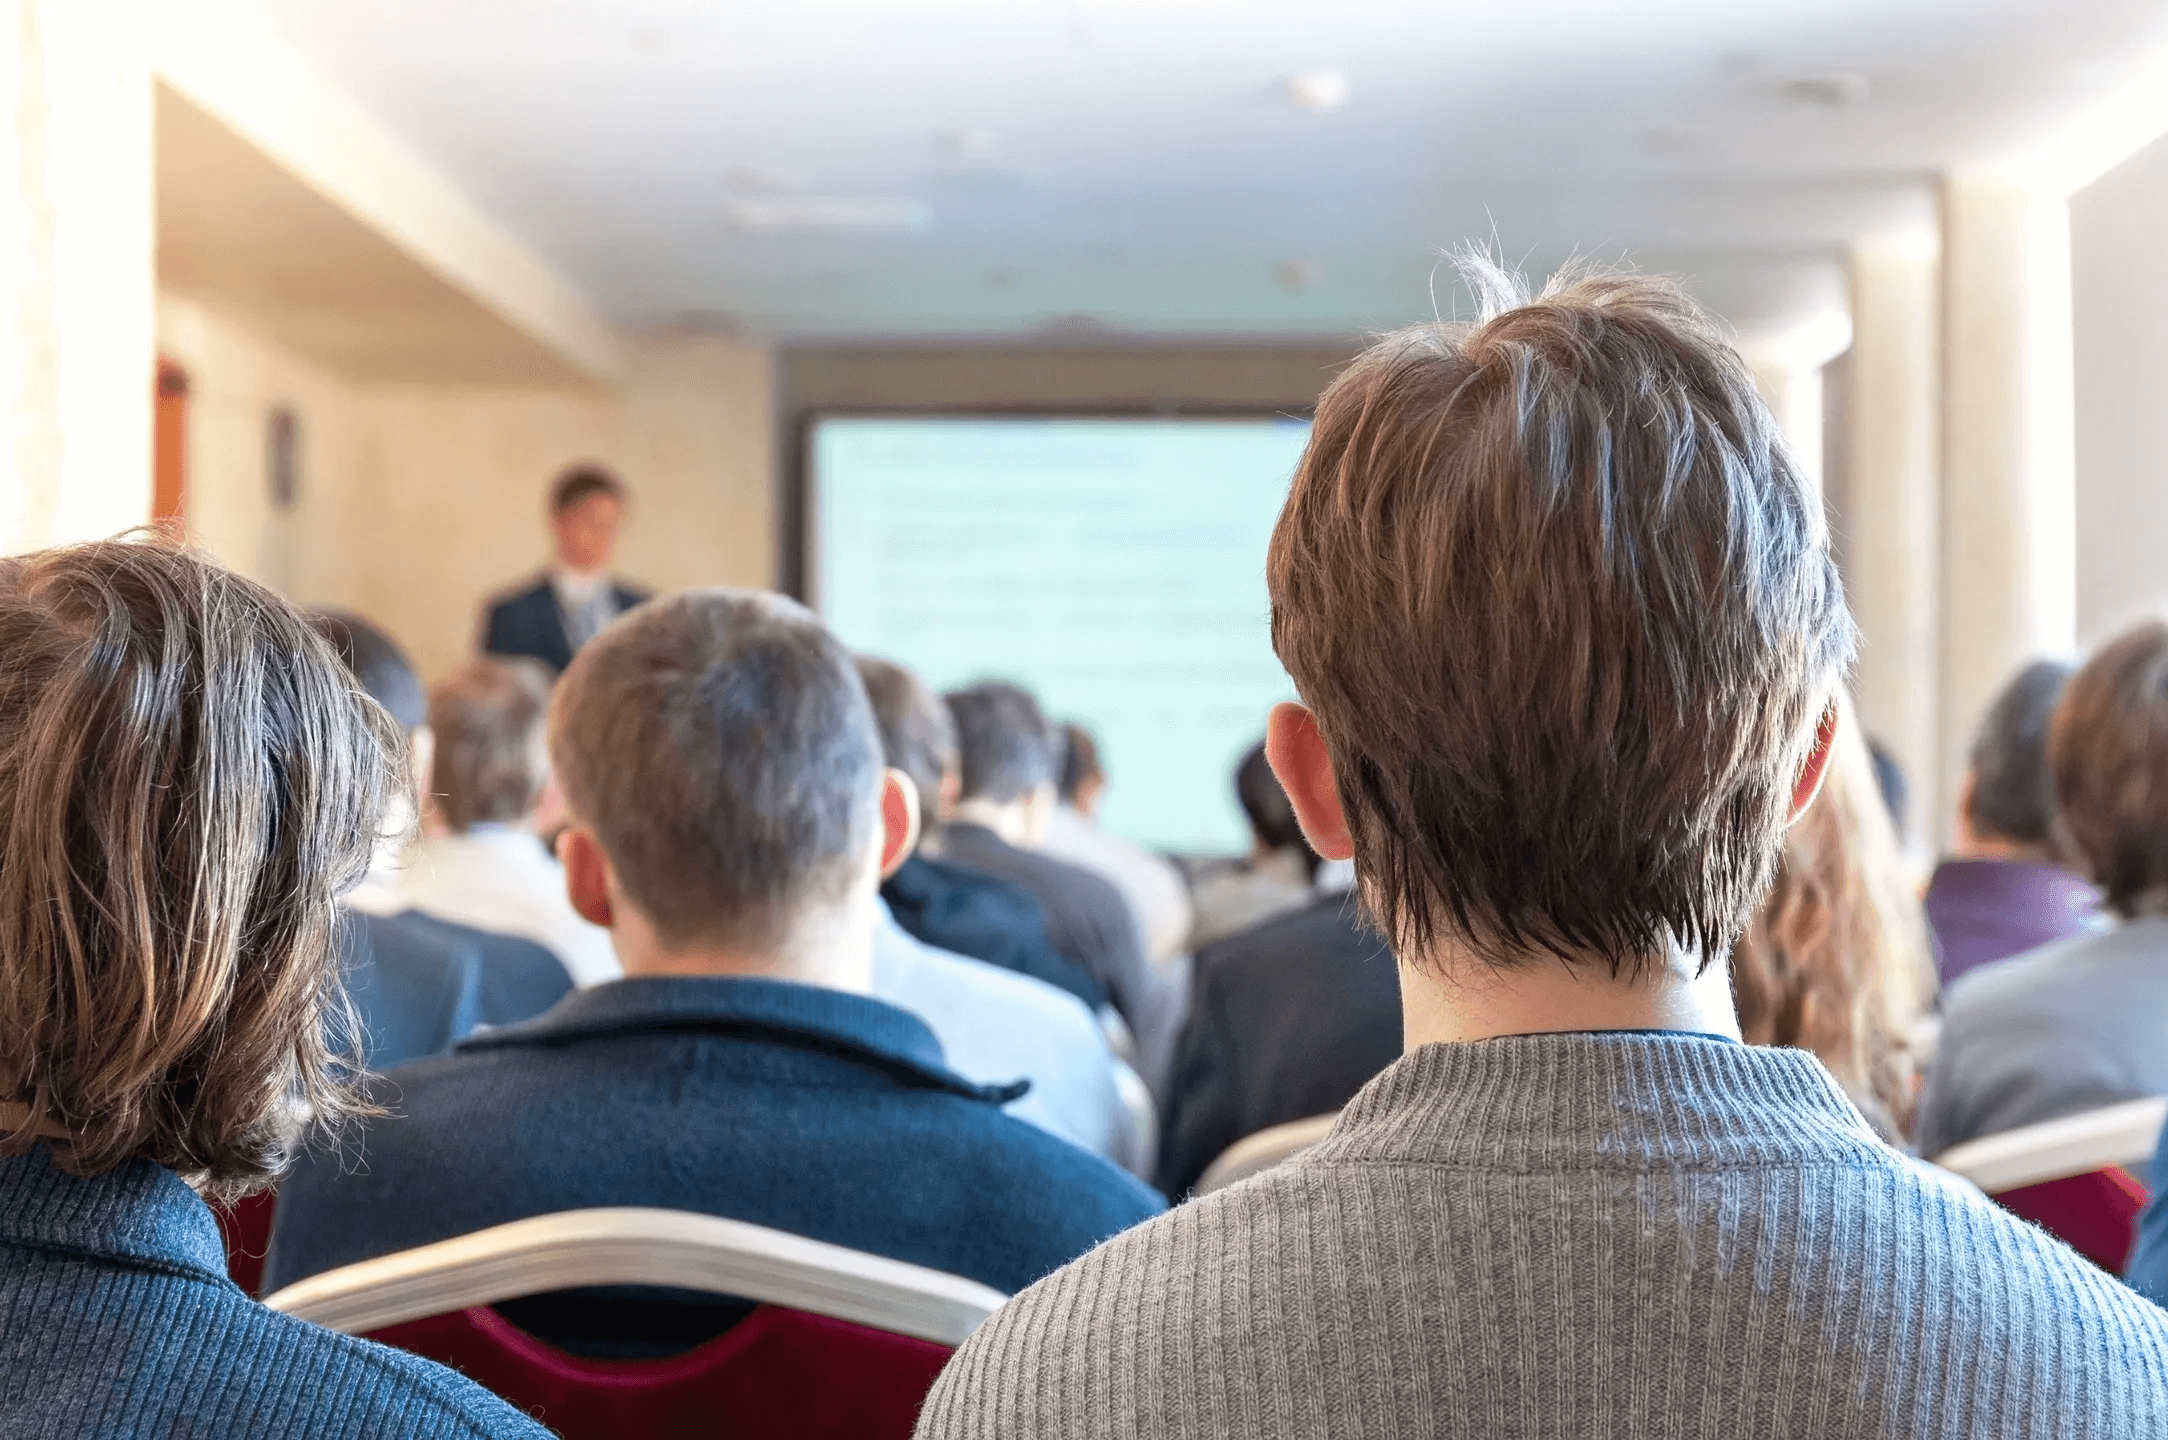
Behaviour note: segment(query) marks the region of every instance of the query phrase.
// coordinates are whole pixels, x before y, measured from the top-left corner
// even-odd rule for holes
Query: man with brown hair
[[[628,499],[626,486],[612,471],[596,463],[581,463],[565,469],[551,485],[548,508],[554,555],[550,570],[526,586],[493,598],[484,611],[482,649],[486,654],[531,658],[560,673],[588,641],[623,613],[651,598],[649,593],[611,577],[610,568]]]
[[[2115,926],[2065,939],[1970,971],[1946,992],[1942,1035],[1922,1101],[1918,1144],[1926,1157],[1975,1137],[2168,1092],[2168,624],[2155,620],[2136,625],[2102,647],[2068,682],[2048,724],[2047,761],[2063,847],[2098,888]]]
[[[963,1346],[929,1398],[918,1432],[928,1437],[1468,1435],[1865,1438],[2029,1433],[2150,1435],[2168,1428],[2168,1320],[2044,1235],[1882,1145],[1810,1054],[1739,1044],[1724,959],[1769,884],[1785,826],[1813,799],[1854,640],[1817,499],[1788,456],[1743,364],[1676,286],[1636,277],[1564,276],[1532,304],[1496,266],[1471,258],[1461,268],[1482,303],[1474,326],[1427,325],[1385,338],[1327,390],[1266,561],[1275,641],[1303,699],[1271,714],[1269,752],[1313,846],[1326,860],[1353,857],[1361,900],[1398,960],[1407,1053],[1357,1094],[1326,1139],[1296,1159],[1139,1227],[1012,1301]]]
[[[777,595],[710,589],[646,605],[585,648],[561,681],[551,707],[550,749],[572,822],[559,841],[571,903],[614,938],[627,978],[573,994],[539,1019],[473,1037],[448,1056],[396,1068],[378,1095],[399,1113],[371,1123],[352,1154],[311,1159],[282,1189],[266,1282],[273,1287],[340,1265],[538,1214],[596,1206],[657,1206],[717,1214],[945,1271],[1013,1292],[1161,1207],[1156,1194],[1103,1160],[1001,1111],[1022,1086],[977,1084],[954,1072],[926,1024],[871,995],[878,879],[916,839],[915,791],[885,765],[866,694],[848,652],[805,609]],[[728,1327],[747,1308],[715,1297],[617,1303],[580,1296],[531,1298],[502,1309],[567,1349],[620,1354],[676,1350]]]

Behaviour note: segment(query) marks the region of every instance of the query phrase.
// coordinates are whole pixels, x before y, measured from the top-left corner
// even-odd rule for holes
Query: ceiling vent
[[[1785,100],[1797,105],[1828,109],[1839,109],[1853,107],[1865,101],[1869,94],[1869,83],[1864,76],[1852,73],[1836,73],[1796,78],[1783,85],[1780,93]]]

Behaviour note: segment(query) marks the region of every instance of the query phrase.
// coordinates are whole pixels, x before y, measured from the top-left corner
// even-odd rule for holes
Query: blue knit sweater
[[[40,1152],[0,1162],[0,1437],[223,1440],[232,1437],[476,1440],[489,1436],[541,1440],[548,1432],[459,1375],[416,1357],[279,1315],[250,1300],[226,1278],[221,1238],[207,1206],[170,1171],[141,1160],[91,1181],[65,1175]]]

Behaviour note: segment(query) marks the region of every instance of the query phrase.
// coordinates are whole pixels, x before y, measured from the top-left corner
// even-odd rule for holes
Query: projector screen
[[[987,678],[1009,678],[1035,690],[1053,720],[1081,722],[1096,734],[1110,782],[1100,819],[1103,827],[1154,848],[1189,853],[1244,853],[1251,838],[1232,791],[1232,767],[1262,735],[1267,709],[1294,691],[1271,649],[1263,568],[1267,543],[1309,428],[1290,418],[819,417],[812,419],[806,448],[809,599],[851,648],[907,664],[940,690]]]

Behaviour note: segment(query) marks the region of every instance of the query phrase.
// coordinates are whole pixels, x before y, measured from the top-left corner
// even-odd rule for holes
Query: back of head
[[[436,740],[430,787],[440,816],[452,831],[462,834],[484,823],[519,824],[531,817],[550,778],[544,728],[551,690],[548,670],[532,660],[489,657],[474,660],[431,693],[428,716]]]
[[[1367,905],[1404,954],[1449,935],[1495,962],[1536,950],[1633,969],[1675,944],[1717,956],[1744,927],[1769,880],[1794,782],[1855,643],[1818,500],[1789,457],[1743,363],[1679,289],[1657,278],[1561,275],[1532,303],[1497,266],[1464,256],[1460,268],[1483,302],[1476,325],[1424,325],[1388,337],[1359,357],[1326,391],[1267,559],[1275,645],[1332,754]]]
[[[840,903],[868,864],[878,825],[883,760],[874,716],[850,654],[808,610],[786,598],[765,592],[713,589],[683,593],[636,610],[580,651],[560,682],[551,713],[551,755],[573,816],[594,831],[625,892],[670,946],[710,944],[757,952],[775,945],[813,908]]]
[[[2065,661],[2043,659],[2026,666],[2009,682],[1990,707],[1975,736],[1968,758],[1972,780],[1965,817],[1975,834],[2052,855],[2056,851],[2054,787],[2047,760],[2047,740],[2051,716],[2076,667]]]
[[[2048,753],[2059,832],[2071,857],[2103,891],[2107,907],[2125,918],[2168,913],[2168,623],[2152,620],[2138,624],[2101,647],[2070,679],[2049,724]]]
[[[1303,856],[1313,875],[1319,862],[1301,831],[1292,805],[1270,766],[1263,743],[1252,748],[1237,767],[1235,781],[1237,797],[1259,846],[1270,851],[1294,851]]]
[[[409,735],[427,723],[428,697],[408,656],[388,634],[358,614],[335,610],[315,610],[307,616],[310,627],[329,644],[366,693]]]
[[[1058,796],[1066,804],[1076,805],[1079,799],[1104,786],[1106,778],[1095,736],[1080,724],[1066,723],[1059,727],[1062,756],[1057,782]]]
[[[215,1196],[250,1190],[276,1171],[310,1119],[326,1124],[352,1109],[350,1083],[326,1050],[342,998],[333,947],[334,899],[364,874],[403,750],[391,719],[361,695],[335,655],[286,601],[190,552],[154,543],[102,542],[0,560],[0,856],[0,1153],[17,1154],[46,1139],[64,1167],[94,1175],[138,1156],[170,1167]]]
[[[884,659],[860,655],[856,664],[872,707],[887,765],[909,776],[919,793],[922,821],[929,829],[937,825],[943,779],[959,767],[956,730],[945,702],[911,670]]]
[[[1057,737],[1033,695],[1019,686],[1003,681],[984,681],[945,696],[959,741],[962,798],[1008,803],[1055,784],[1058,777]]]
[[[1821,794],[1787,833],[1774,885],[1733,954],[1734,990],[1742,1034],[1751,1043],[1806,1048],[1823,1061],[1865,1109],[1879,1109],[1896,1134],[1910,1132],[1917,1068],[1909,1051],[1909,1032],[1932,1001],[1935,975],[1927,924],[1863,740],[1849,716],[1839,729]]]

